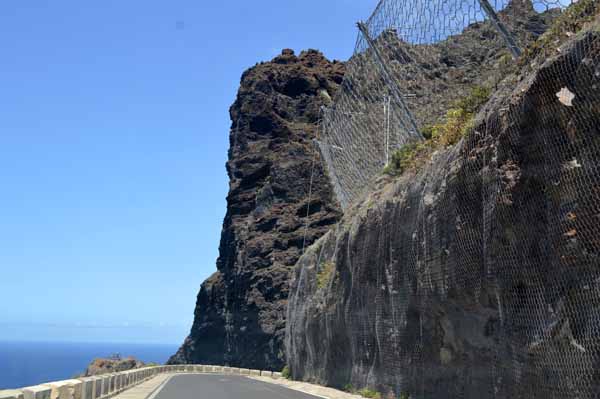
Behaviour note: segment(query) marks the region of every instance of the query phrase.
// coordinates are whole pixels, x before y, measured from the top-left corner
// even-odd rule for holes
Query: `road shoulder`
[[[365,399],[361,396],[352,394],[332,388],[320,386],[318,385],[305,382],[289,380],[282,378],[276,379],[269,377],[248,376],[248,378],[272,384],[283,386],[290,389],[326,399]]]
[[[117,395],[111,399],[152,399],[149,397],[153,396],[161,390],[164,385],[171,379],[174,374],[160,374],[140,384]]]

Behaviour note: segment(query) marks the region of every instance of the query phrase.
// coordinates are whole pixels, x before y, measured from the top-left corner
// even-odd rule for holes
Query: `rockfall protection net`
[[[572,0],[491,0],[382,0],[359,33],[354,54],[348,63],[346,76],[332,106],[324,111],[321,129],[323,136],[319,142],[319,147],[338,198],[344,208],[354,201],[389,161],[391,153],[411,140],[419,139],[420,129],[440,119],[455,100],[465,97],[468,91],[475,85],[494,86],[513,61],[507,41],[508,36],[517,48],[525,48],[543,32],[551,21]],[[483,4],[488,6],[494,13],[487,12]]]
[[[379,289],[371,296],[351,297],[347,309],[365,309],[347,317],[349,328],[355,328],[351,351],[371,339],[373,322],[386,345],[379,361],[389,366],[380,378],[397,393],[405,392],[412,397],[428,398],[440,390],[427,384],[427,374],[444,371],[428,369],[429,348],[438,346],[433,330],[447,328],[430,322],[436,317],[410,317],[411,306],[430,313],[450,297],[459,297],[482,317],[480,305],[491,306],[499,316],[497,323],[486,327],[497,342],[493,367],[485,362],[467,365],[460,379],[444,388],[448,398],[477,397],[471,388],[488,382],[480,398],[600,398],[600,37],[597,32],[580,41],[565,59],[544,69],[526,96],[487,121],[455,150],[442,153],[420,176],[421,197],[393,219],[398,224],[381,229],[378,243],[389,256],[378,261],[371,247],[352,253],[354,263],[385,262],[376,278]],[[478,0],[383,0],[366,24],[370,39],[360,32],[355,54],[348,64],[348,72],[332,107],[324,111],[320,149],[339,200],[347,209],[381,172],[393,151],[410,141],[419,139],[418,132],[441,119],[454,101],[464,97],[473,86],[495,86],[514,62],[504,37],[490,21]],[[526,49],[569,4],[558,1],[491,2],[499,18],[520,49]],[[457,354],[469,351],[451,346],[462,341],[447,337],[439,356],[442,365],[453,365]],[[420,322],[416,339],[407,323]],[[467,325],[454,334],[470,334]],[[492,135],[502,130],[501,144]],[[458,161],[464,166],[457,173],[453,168]],[[371,310],[377,315],[365,316]]]

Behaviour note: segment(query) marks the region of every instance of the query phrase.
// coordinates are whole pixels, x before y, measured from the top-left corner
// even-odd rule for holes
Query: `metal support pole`
[[[480,5],[484,10],[492,23],[501,35],[506,43],[507,46],[510,51],[515,59],[519,57],[522,52],[516,43],[512,34],[508,30],[505,26],[500,20],[497,14],[494,9],[491,5],[488,0],[479,0]]]
[[[410,135],[419,140],[423,140],[423,137],[419,131],[416,122],[403,98],[404,97],[399,91],[397,86],[394,82],[385,62],[384,61],[375,43],[370,36],[366,25],[362,22],[358,22],[357,26],[367,41],[370,47],[373,51],[378,64],[380,67],[385,81],[389,88],[394,99],[401,107],[409,121],[409,126],[406,127]]]
[[[388,96],[384,96],[384,107],[385,129],[385,165],[387,166],[389,163],[389,158],[390,136],[390,124],[391,102],[391,98]]]
[[[389,164],[388,163],[388,156],[387,152],[388,148],[387,138],[388,132],[388,127],[387,123],[388,119],[387,117],[388,113],[387,104],[388,99],[387,101],[388,96],[384,96],[383,106],[384,128],[384,147],[385,165]]]

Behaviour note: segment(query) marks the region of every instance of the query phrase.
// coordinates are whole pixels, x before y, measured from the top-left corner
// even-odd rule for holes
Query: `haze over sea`
[[[80,343],[58,342],[28,342],[0,341],[0,389],[17,388],[70,378],[83,372],[87,366],[94,358],[110,356],[117,353],[124,357],[133,356],[146,363],[150,362],[163,363],[177,350],[177,345],[169,344],[141,344],[119,343]]]

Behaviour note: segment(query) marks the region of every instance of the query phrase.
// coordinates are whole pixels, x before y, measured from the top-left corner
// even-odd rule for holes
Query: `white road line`
[[[171,375],[167,378],[157,387],[152,392],[146,399],[153,399],[161,392],[164,387],[175,375]]]

